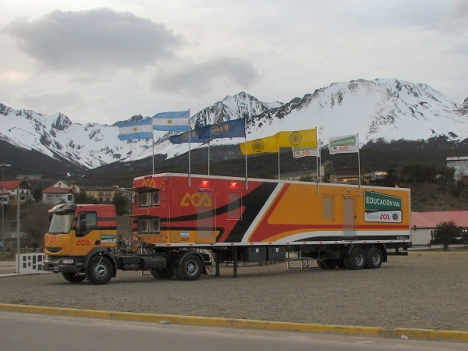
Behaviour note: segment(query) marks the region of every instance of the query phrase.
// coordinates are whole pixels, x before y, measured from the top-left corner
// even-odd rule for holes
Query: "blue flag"
[[[159,113],[153,116],[153,129],[163,131],[183,132],[187,132],[190,130],[188,122],[190,115],[190,110],[183,111],[167,112]]]
[[[224,138],[241,137],[245,137],[245,119],[243,118],[230,121],[202,127],[196,129],[197,134],[199,139],[209,139]]]
[[[189,132],[188,132],[177,135],[171,136],[169,137],[169,141],[174,144],[178,144],[189,143]],[[190,142],[195,143],[207,143],[211,140],[208,138],[204,139],[200,139],[198,135],[196,130],[192,130],[191,132],[190,130]]]
[[[153,134],[152,119],[148,119],[135,122],[128,122],[119,124],[119,139],[122,140],[146,139],[153,139]]]

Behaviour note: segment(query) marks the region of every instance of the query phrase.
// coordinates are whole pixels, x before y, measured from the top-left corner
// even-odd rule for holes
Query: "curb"
[[[40,313],[44,314],[119,320],[159,323],[172,323],[186,325],[228,327],[259,329],[269,330],[320,333],[335,333],[390,337],[401,338],[464,341],[468,341],[468,332],[464,331],[421,329],[402,328],[390,329],[375,327],[311,324],[239,319],[208,317],[186,316],[124,312],[116,312],[97,310],[85,310],[77,309],[34,306],[7,304],[0,303],[0,311],[31,313]]]

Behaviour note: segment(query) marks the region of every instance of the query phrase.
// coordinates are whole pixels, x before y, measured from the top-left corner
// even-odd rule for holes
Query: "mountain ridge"
[[[317,128],[322,144],[326,144],[328,137],[358,133],[363,145],[373,140],[423,140],[441,135],[453,140],[462,141],[468,137],[468,97],[460,104],[447,99],[443,94],[424,83],[415,83],[394,79],[380,79],[368,80],[360,79],[347,82],[339,82],[317,89],[312,93],[297,97],[286,103],[278,102],[263,102],[245,92],[226,97],[191,116],[189,125],[193,129],[209,124],[215,124],[239,118],[246,119],[246,133],[249,140],[265,137],[282,130],[295,130]],[[21,149],[38,152],[55,160],[58,164],[63,163],[80,173],[116,162],[127,163],[152,157],[152,140],[141,140],[129,142],[118,139],[118,122],[108,125],[96,123],[73,123],[69,117],[59,112],[49,116],[29,110],[17,110],[0,103],[0,140]],[[159,159],[170,159],[188,152],[188,144],[171,145],[167,137],[173,133],[154,131],[155,151]],[[213,139],[209,146],[234,145],[245,139]],[[137,121],[148,117],[134,115],[125,121]],[[208,145],[192,144],[191,149],[204,148]]]

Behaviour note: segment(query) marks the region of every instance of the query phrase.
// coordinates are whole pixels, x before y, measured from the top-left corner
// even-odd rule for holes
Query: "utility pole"
[[[4,171],[5,167],[9,167],[12,165],[10,164],[2,163],[0,165],[2,168],[2,192],[1,196],[2,208],[2,260],[6,259],[5,258],[4,256],[5,246],[5,238],[4,234],[5,232],[5,228],[4,207],[4,196],[5,192],[4,183]]]

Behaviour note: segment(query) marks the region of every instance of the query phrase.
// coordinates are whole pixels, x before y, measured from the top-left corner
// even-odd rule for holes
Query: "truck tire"
[[[65,280],[71,283],[81,283],[85,278],[85,274],[80,274],[75,272],[73,273],[68,273],[62,272],[62,276],[63,276]]]
[[[174,277],[174,273],[171,267],[167,267],[169,268],[159,269],[151,269],[150,272],[153,277],[157,279],[172,279],[170,278]]]
[[[201,260],[199,256],[195,254],[187,254],[182,260],[180,266],[177,267],[177,275],[181,280],[190,281],[197,280],[203,272],[203,265]]]
[[[318,266],[323,269],[334,269],[336,268],[338,264],[338,260],[332,259],[328,259],[330,260],[323,260],[317,261]]]
[[[362,249],[358,248],[354,248],[348,256],[348,261],[349,269],[354,270],[359,270],[365,268],[366,264],[366,255],[364,251]]]
[[[107,258],[103,256],[95,256],[90,259],[86,268],[86,278],[90,283],[94,284],[101,285],[105,284],[109,282],[113,275],[113,267],[111,261]]]
[[[382,264],[383,260],[383,255],[380,249],[379,249],[375,247],[370,247],[366,252],[366,267],[371,269],[375,269],[379,268]]]

